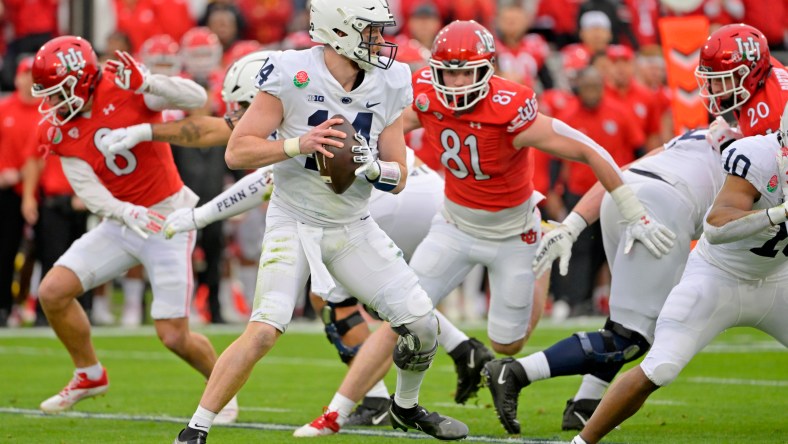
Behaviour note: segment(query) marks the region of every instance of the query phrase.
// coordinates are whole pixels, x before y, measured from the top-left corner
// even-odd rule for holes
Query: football
[[[356,180],[355,171],[360,165],[353,162],[353,158],[352,147],[358,143],[354,138],[356,131],[349,121],[343,115],[336,115],[331,118],[334,119],[339,118],[343,120],[342,124],[330,127],[343,132],[347,135],[344,139],[329,137],[343,143],[343,147],[339,148],[334,146],[324,145],[325,149],[335,155],[333,158],[328,158],[321,153],[315,151],[315,158],[321,178],[336,194],[343,194],[352,184]]]

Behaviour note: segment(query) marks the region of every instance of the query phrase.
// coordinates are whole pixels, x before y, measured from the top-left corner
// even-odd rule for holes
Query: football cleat
[[[236,396],[234,396],[217,415],[214,420],[212,424],[227,424],[234,423],[238,417],[239,411],[238,401]]]
[[[488,362],[482,372],[486,386],[490,389],[498,418],[508,433],[513,434],[519,434],[521,429],[517,417],[518,400],[521,389],[530,383],[521,364],[512,357]]]
[[[570,398],[567,402],[563,413],[562,430],[582,430],[601,401],[597,399],[580,399],[576,401]]]
[[[69,409],[75,404],[83,399],[98,396],[107,392],[109,385],[106,369],[104,369],[101,378],[97,380],[90,380],[85,373],[80,373],[74,372],[74,376],[68,384],[57,394],[40,403],[40,409],[46,413],[58,413]]]
[[[435,412],[429,412],[425,408],[418,405],[412,408],[405,409],[398,406],[392,400],[390,411],[391,423],[394,429],[400,429],[404,431],[411,429],[419,430],[429,435],[441,440],[457,440],[466,438],[469,432],[467,425],[462,422],[450,417],[443,416]]]
[[[337,421],[339,412],[326,410],[322,415],[310,423],[303,426],[295,430],[293,434],[294,437],[314,437],[331,435],[339,432],[340,426]]]
[[[462,342],[453,350],[449,354],[454,361],[457,378],[457,388],[455,394],[455,402],[459,404],[464,404],[471,397],[476,395],[481,385],[482,381],[481,372],[485,364],[495,358],[493,352],[486,347],[474,337]]]
[[[369,397],[365,397],[361,403],[350,415],[345,425],[348,426],[381,426],[390,424],[389,415],[389,410],[391,402],[390,398]]]
[[[207,444],[207,437],[208,433],[204,432],[205,431],[189,428],[187,425],[187,428],[181,430],[176,438],[172,444]]]

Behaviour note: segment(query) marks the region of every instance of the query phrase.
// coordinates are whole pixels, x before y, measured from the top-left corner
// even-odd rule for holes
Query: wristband
[[[299,136],[294,138],[284,139],[284,151],[287,156],[291,158],[301,155],[300,148],[300,140]]]
[[[376,179],[372,180],[367,179],[372,182],[374,187],[382,191],[389,192],[396,188],[401,179],[401,172],[399,163],[395,162],[377,161],[377,163],[380,169],[380,174]]]
[[[628,185],[624,184],[609,193],[616,204],[619,211],[627,222],[633,223],[646,214],[645,209],[642,204],[637,198],[631,188]]]
[[[766,210],[767,216],[771,225],[774,226],[778,225],[784,222],[788,221],[788,209],[783,205],[777,205],[779,206],[772,207]]]
[[[588,225],[588,224],[582,216],[575,212],[570,212],[564,220],[562,224],[566,226],[568,230],[571,237],[576,240],[579,235]]]

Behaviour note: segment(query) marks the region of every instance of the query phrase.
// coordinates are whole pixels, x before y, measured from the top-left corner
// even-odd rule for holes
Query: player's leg
[[[659,387],[664,387],[674,380],[691,359],[715,337],[727,328],[735,325],[740,314],[740,282],[727,273],[707,263],[697,254],[691,254],[681,281],[670,293],[658,318],[655,333],[655,339],[651,349],[638,367],[627,372],[611,385],[600,404],[579,435],[586,443],[596,443],[615,427],[638,411],[647,397]]]
[[[219,357],[212,371],[199,405],[187,427],[179,433],[176,442],[187,442],[207,435],[219,412],[237,394],[248,378],[255,364],[272,348],[291,320],[297,295],[305,285],[309,272],[309,267],[301,246],[296,227],[297,222],[274,207],[270,205],[267,219],[267,223],[251,318],[244,332]]]
[[[419,278],[419,283],[429,296],[435,306],[450,292],[458,287],[476,263],[471,252],[484,242],[462,232],[455,226],[447,222],[440,213],[433,218],[431,229],[422,243],[417,247],[410,264]],[[455,326],[439,312],[435,312],[440,324],[439,343],[453,359],[457,375],[457,388],[455,392],[455,402],[464,403],[477,392],[481,381],[481,370],[484,364],[495,357],[480,341],[469,337]]]
[[[87,233],[74,243],[55,264],[42,281],[39,288],[39,298],[51,326],[69,353],[76,368],[73,379],[61,392],[41,403],[40,408],[48,412],[58,412],[68,409],[81,399],[106,392],[109,386],[106,373],[97,358],[90,337],[90,325],[87,315],[76,299],[84,291],[113,278],[137,262],[125,249],[138,240],[142,240],[137,234],[112,221],[105,221],[95,229]]]
[[[602,203],[600,218],[605,249],[612,272],[610,307],[610,319],[624,329],[635,332],[644,338],[649,344],[641,344],[644,353],[653,339],[656,320],[669,293],[679,281],[688,257],[690,242],[695,230],[693,215],[695,211],[679,194],[678,190],[664,182],[636,176],[632,185],[641,201],[651,214],[671,229],[676,235],[675,245],[667,255],[658,260],[639,245],[629,254],[624,254],[620,240],[624,232],[619,211],[610,197],[606,196]],[[603,394],[621,367],[621,363],[609,362],[584,377],[581,386],[575,396],[567,401],[562,420],[562,430],[580,430],[593,413]]]

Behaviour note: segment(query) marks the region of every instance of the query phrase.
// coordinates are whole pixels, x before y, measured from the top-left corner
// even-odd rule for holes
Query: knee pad
[[[334,307],[344,307],[356,305],[358,301],[353,298],[339,303],[327,303],[323,308],[321,314],[321,319],[324,324],[324,329],[328,340],[337,350],[342,361],[347,364],[355,357],[362,344],[351,347],[347,346],[343,343],[342,338],[350,329],[364,322],[364,320],[358,310],[354,312],[345,318],[337,321]]]
[[[649,343],[638,333],[608,319],[604,328],[594,332],[578,332],[573,335],[579,340],[586,358],[597,363],[627,363],[643,355],[650,347]],[[591,339],[601,339],[602,348],[599,347],[600,340]]]
[[[393,355],[393,361],[400,369],[421,372],[426,371],[431,365],[437,350],[437,319],[432,312],[409,324],[391,328],[399,335]]]

